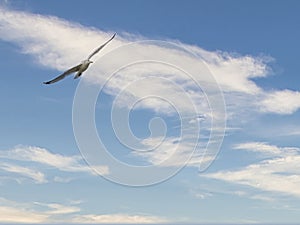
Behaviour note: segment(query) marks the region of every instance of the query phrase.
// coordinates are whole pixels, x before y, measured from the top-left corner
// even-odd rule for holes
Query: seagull
[[[76,79],[81,76],[84,71],[86,71],[90,64],[94,62],[90,60],[95,54],[96,54],[103,48],[115,37],[116,33],[109,39],[109,40],[102,45],[96,49],[90,54],[86,60],[82,61],[82,63],[65,71],[64,73],[53,79],[49,81],[45,82],[42,83],[47,84],[51,84],[61,80],[66,77],[66,76],[71,74],[77,72],[75,76],[74,75],[74,79]]]

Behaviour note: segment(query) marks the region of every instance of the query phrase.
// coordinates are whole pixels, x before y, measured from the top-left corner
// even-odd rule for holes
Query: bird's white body
[[[81,76],[82,73],[87,70],[87,69],[91,63],[93,63],[92,61],[88,60],[84,60],[80,66],[78,71],[75,76],[74,79],[76,79]]]
[[[82,63],[78,72],[84,72],[89,66],[91,62],[92,64],[92,61],[88,60],[84,60]]]

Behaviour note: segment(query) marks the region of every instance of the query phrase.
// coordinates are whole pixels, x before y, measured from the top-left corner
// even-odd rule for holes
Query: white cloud
[[[62,214],[68,214],[75,213],[80,211],[82,210],[78,207],[74,206],[68,206],[60,204],[55,203],[51,203],[45,204],[47,203],[42,203],[36,202],[35,204],[40,206],[44,206],[48,208],[45,212],[49,215]]]
[[[54,182],[63,183],[68,183],[74,179],[75,178],[68,177],[64,177],[56,176],[53,178]]]
[[[287,90],[284,90],[280,91],[275,91],[268,93],[266,93],[266,95],[262,100],[260,104],[260,109],[264,112],[274,113],[274,112],[278,114],[291,114],[297,111],[300,107],[300,92],[296,91]]]
[[[262,142],[248,142],[246,143],[238,144],[234,146],[234,149],[241,150],[245,150],[257,152],[276,154],[280,153],[280,148],[274,145],[270,145],[266,143]]]
[[[289,126],[291,125],[287,125],[284,127],[281,126],[280,129],[281,127],[282,131],[279,135],[278,132],[276,132],[278,136],[300,136],[300,130],[298,126],[294,124],[295,125]]]
[[[204,163],[212,160],[214,158],[207,156],[202,156],[205,154],[198,151],[200,150],[196,148],[193,152],[194,147],[190,140],[183,140],[177,137],[168,137],[164,139],[161,137],[157,137],[153,138],[144,139],[142,142],[147,148],[152,150],[147,151],[133,151],[133,155],[140,157],[144,159],[152,165],[172,167],[171,166],[179,167],[184,165],[194,167],[200,167],[201,163]],[[157,147],[153,149],[153,147]]]
[[[5,199],[6,198],[0,198],[0,223],[45,223],[48,219],[48,215],[42,212],[38,212],[34,210],[30,204],[19,203]]]
[[[58,168],[62,170],[71,170],[78,166],[80,158],[79,156],[71,156],[71,157],[58,154],[54,154],[43,148],[38,147],[34,146],[18,146],[14,148],[7,151],[2,151],[0,154],[0,158],[5,158],[17,160],[22,161],[26,161],[35,162],[47,165]]]
[[[16,208],[12,207],[0,206],[0,223],[43,223],[47,221],[48,216],[42,213],[38,213],[30,211],[30,210]]]
[[[0,197],[0,223],[56,223],[65,224],[76,223],[83,224],[110,223],[108,224],[117,223],[124,224],[133,223],[137,224],[162,223],[167,221],[166,219],[156,216],[144,214],[128,214],[124,213],[114,214],[83,214],[81,208],[77,206],[73,206],[81,203],[81,202],[76,201],[73,203],[68,204],[50,203],[43,203],[39,202],[31,203],[21,203],[1,198]]]
[[[120,214],[98,214],[100,215],[94,214],[90,214],[86,215],[82,215],[78,216],[71,220],[75,223],[90,224],[104,223],[109,224],[153,224],[162,223],[166,222],[166,220],[159,217],[146,215],[140,215]]]
[[[249,196],[251,199],[258,200],[266,202],[274,202],[277,200],[273,197],[268,197],[270,196],[256,194],[256,195]]]
[[[31,55],[42,65],[55,69],[63,69],[81,60],[82,55],[88,55],[90,50],[95,48],[94,43],[101,43],[105,41],[108,36],[102,32],[93,28],[84,28],[83,26],[50,16],[45,16],[23,12],[10,10],[0,7],[1,16],[0,17],[0,25],[1,23],[0,31],[2,40],[11,41],[19,45],[22,49],[23,53]],[[108,52],[106,51],[112,47],[108,46],[102,52]],[[80,40],[80,45],[78,44],[78,40]]]
[[[300,197],[300,192],[299,188],[300,182],[300,149],[293,147],[282,147],[284,148],[257,142],[259,143],[246,143],[236,146],[236,149],[244,149],[265,154],[266,152],[274,157],[266,160],[261,160],[260,162],[246,166],[246,167],[230,171],[223,171],[207,174],[202,174],[202,176],[221,180],[225,181],[249,186],[266,191],[292,195]]]
[[[299,149],[294,147],[280,147],[266,143],[262,142],[248,142],[246,143],[238,144],[234,146],[234,149],[241,150],[245,150],[260,153],[266,155],[280,156],[287,155],[292,155],[297,154],[298,151],[299,153]]]
[[[211,192],[200,190],[191,189],[190,192],[190,194],[196,198],[196,199],[200,199],[201,200],[209,198],[213,196],[213,194]]]
[[[50,166],[64,172],[84,172],[89,173],[93,175],[97,175],[94,170],[85,164],[81,156],[64,156],[60,154],[55,154],[43,148],[32,146],[18,146],[12,149],[0,151],[0,156],[1,164],[0,169],[12,173],[25,177],[33,179],[37,183],[44,183],[48,182],[45,174],[48,168],[44,166]],[[109,173],[109,170],[107,166],[102,166],[98,165],[97,168],[97,172],[103,174]],[[67,182],[73,180],[70,178],[62,178],[57,176],[53,178],[55,182]],[[19,164],[23,164],[28,163],[25,165],[19,166]],[[10,163],[6,163],[9,159]],[[20,177],[15,179],[20,180]]]
[[[0,169],[8,172],[11,173],[17,174],[22,176],[27,177],[33,180],[37,183],[46,183],[47,181],[44,174],[41,172],[37,171],[33,169],[28,168],[21,166],[14,165],[6,163],[1,163],[0,168]]]
[[[263,57],[243,56],[235,54],[231,54],[227,52],[215,51],[217,52],[210,52],[199,48],[195,46],[187,46],[192,50],[200,57],[206,62],[209,68],[215,76],[221,86],[223,91],[228,92],[236,92],[247,93],[252,95],[261,93],[262,89],[256,85],[254,81],[251,80],[251,78],[260,77],[267,77],[269,70],[267,63],[273,59],[269,57]]]

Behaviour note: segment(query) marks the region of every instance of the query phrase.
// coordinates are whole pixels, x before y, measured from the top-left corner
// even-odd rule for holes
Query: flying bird
[[[76,79],[81,76],[84,71],[86,71],[90,64],[94,62],[90,60],[95,54],[96,54],[103,48],[115,37],[116,33],[109,39],[109,40],[102,45],[96,49],[90,54],[86,60],[82,61],[82,63],[76,66],[69,69],[62,74],[55,78],[49,81],[45,82],[42,83],[47,84],[51,84],[61,80],[65,78],[66,76],[71,74],[77,72],[75,76],[74,75],[74,79]]]

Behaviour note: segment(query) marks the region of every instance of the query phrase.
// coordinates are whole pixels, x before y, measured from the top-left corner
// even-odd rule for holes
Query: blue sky
[[[0,223],[155,223],[296,223],[300,221],[300,172],[299,120],[300,93],[298,73],[299,45],[300,32],[298,28],[300,3],[296,1],[89,1],[8,1],[0,2],[0,50],[2,71],[0,86],[0,136]],[[93,58],[94,62],[79,80],[74,80],[71,76],[50,86],[42,84],[85,58],[91,51],[104,42],[116,31],[117,37]],[[87,125],[95,125],[98,137]],[[101,140],[105,148],[99,147],[95,137]],[[118,162],[110,161],[112,155]],[[130,130],[125,127],[128,121]]]

